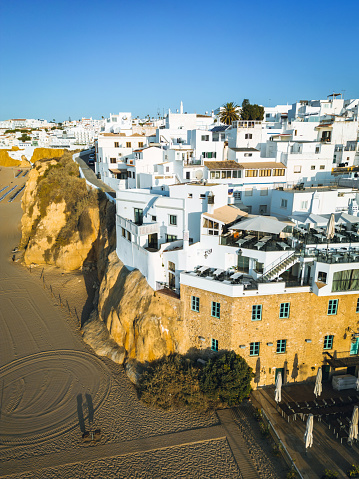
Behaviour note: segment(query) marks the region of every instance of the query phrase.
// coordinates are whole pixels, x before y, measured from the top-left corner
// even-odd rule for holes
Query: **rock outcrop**
[[[30,172],[22,200],[23,214],[21,223],[22,233],[21,245],[24,249],[24,264],[52,264],[68,271],[79,269],[86,263],[96,263],[99,256],[103,256],[114,247],[114,206],[97,190],[87,190],[85,181],[78,177],[78,166],[72,160],[70,155],[60,158],[36,162],[35,167]]]
[[[38,161],[30,172],[22,201],[23,214],[22,221],[22,244],[25,264],[52,264],[69,271],[81,268],[87,263],[96,264],[100,287],[95,299],[94,310],[89,320],[82,328],[83,338],[99,355],[106,356],[118,363],[126,362],[129,375],[134,381],[137,376],[137,364],[153,360],[174,352],[185,352],[187,344],[181,316],[179,300],[154,291],[148,284],[143,275],[137,270],[129,271],[118,258],[115,249],[115,205],[97,190],[87,190],[85,182],[78,175],[78,166],[72,160],[71,156],[65,154],[62,158]]]

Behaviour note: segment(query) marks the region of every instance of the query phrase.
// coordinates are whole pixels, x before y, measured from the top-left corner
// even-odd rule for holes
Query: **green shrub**
[[[298,476],[296,470],[293,468],[287,473],[286,478],[287,479],[296,479]]]
[[[261,434],[266,438],[270,436],[270,432],[269,425],[265,424],[264,421],[260,421],[259,424]]]
[[[347,472],[347,476],[350,477],[359,477],[359,465],[353,464],[349,470]]]
[[[322,479],[333,479],[337,478],[339,474],[335,471],[329,470],[330,469],[325,469],[322,476]]]
[[[232,351],[218,354],[207,362],[204,367],[199,366],[197,362],[178,354],[174,354],[152,363],[140,379],[138,389],[141,399],[148,404],[166,409],[173,407],[180,407],[185,406],[205,410],[211,408],[227,406],[233,406],[240,403],[249,394],[251,389],[250,384],[252,376],[252,370],[241,356]]]

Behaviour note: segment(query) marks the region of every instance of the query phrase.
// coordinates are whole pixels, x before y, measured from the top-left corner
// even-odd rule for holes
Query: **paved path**
[[[226,435],[225,430],[221,425],[193,430],[136,440],[103,445],[89,446],[85,446],[80,449],[47,455],[44,457],[33,457],[25,459],[13,461],[8,461],[1,466],[1,477],[11,474],[16,474],[34,470],[38,471],[44,468],[48,468],[50,463],[52,468],[53,467],[77,463],[127,455],[135,453],[142,453],[150,451],[191,444],[225,438]],[[243,475],[244,479],[252,477]]]
[[[220,420],[225,432],[229,444],[238,466],[244,479],[258,479],[259,476],[252,462],[248,453],[245,441],[240,432],[235,422],[232,410],[228,409],[216,411]]]
[[[99,179],[97,177],[93,170],[89,167],[85,160],[86,157],[87,159],[87,155],[83,155],[83,157],[80,156],[76,158],[76,161],[79,165],[86,179],[100,189],[105,192],[109,194],[115,198],[116,194],[115,190],[114,190]]]

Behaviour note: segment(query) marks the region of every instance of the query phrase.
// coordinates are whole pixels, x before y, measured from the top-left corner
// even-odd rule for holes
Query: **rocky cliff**
[[[88,191],[85,181],[78,176],[78,164],[73,162],[70,154],[65,154],[59,159],[42,160],[35,163],[34,167],[30,172],[22,200],[23,214],[21,224],[22,232],[21,245],[24,250],[24,260],[26,264],[53,264],[65,270],[69,271],[81,268],[84,263],[93,263],[97,261],[98,257],[111,250],[114,244],[114,206],[97,190]],[[108,222],[112,218],[112,225]]]
[[[57,159],[44,160],[36,162],[29,175],[22,201],[23,214],[22,221],[22,243],[25,263],[52,264],[66,270],[75,270],[87,263],[96,264],[100,287],[95,299],[94,310],[89,320],[83,327],[83,338],[100,355],[104,355],[119,363],[125,362],[128,366],[136,362],[143,363],[169,354],[174,351],[183,352],[187,343],[180,317],[180,301],[152,290],[146,280],[138,270],[129,271],[118,258],[115,251],[115,206],[111,203],[97,190],[87,190],[85,182],[78,175],[78,167],[69,154]]]

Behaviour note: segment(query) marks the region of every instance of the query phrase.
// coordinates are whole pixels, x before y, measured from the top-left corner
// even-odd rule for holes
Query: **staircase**
[[[300,254],[294,251],[290,253],[283,258],[283,256],[279,258],[276,262],[272,263],[258,280],[258,281],[262,282],[271,281],[277,278],[284,272],[298,262],[299,262]]]

